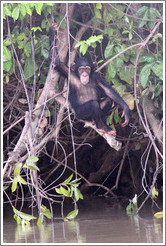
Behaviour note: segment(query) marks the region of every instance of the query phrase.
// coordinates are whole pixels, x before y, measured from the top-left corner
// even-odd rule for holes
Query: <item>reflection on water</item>
[[[162,220],[156,219],[152,216],[134,216],[129,218],[126,214],[125,210],[121,208],[118,204],[113,203],[112,200],[95,198],[96,199],[83,200],[79,206],[80,210],[76,220],[67,222],[60,221],[38,226],[34,224],[25,227],[17,226],[15,221],[10,219],[10,221],[5,215],[4,222],[3,232],[4,236],[4,243],[74,243],[163,243],[162,224]]]

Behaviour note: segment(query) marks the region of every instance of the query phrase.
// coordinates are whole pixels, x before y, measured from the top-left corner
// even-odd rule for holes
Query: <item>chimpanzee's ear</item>
[[[71,69],[74,73],[75,69],[75,62],[73,62],[70,66]]]

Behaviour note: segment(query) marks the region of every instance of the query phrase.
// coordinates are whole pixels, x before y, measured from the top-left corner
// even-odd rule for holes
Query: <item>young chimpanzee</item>
[[[71,106],[74,110],[77,118],[83,120],[91,121],[96,124],[96,126],[100,132],[105,133],[116,136],[116,132],[110,127],[106,123],[106,117],[108,116],[108,112],[112,104],[112,100],[121,106],[123,110],[122,117],[124,116],[125,120],[121,127],[123,127],[127,125],[129,121],[130,115],[129,107],[115,90],[101,77],[99,73],[94,72],[95,67],[91,60],[84,57],[77,59],[75,64],[71,66],[70,78],[69,93],[69,99]],[[60,62],[57,55],[54,62],[57,70],[62,73],[66,76],[68,76],[68,68],[65,64]],[[52,25],[51,30],[55,32],[56,28]]]

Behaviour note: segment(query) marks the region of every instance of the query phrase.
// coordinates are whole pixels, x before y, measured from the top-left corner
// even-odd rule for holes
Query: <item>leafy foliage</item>
[[[23,225],[21,226],[28,225],[29,225],[29,223],[32,219],[36,219],[37,218],[33,216],[22,212],[13,207],[14,217],[14,218],[17,222],[18,225]]]
[[[73,220],[78,214],[79,210],[77,209],[72,211],[65,217],[64,221]]]
[[[95,36],[91,36],[90,38],[85,41],[86,40],[80,41],[75,45],[75,48],[80,47],[80,53],[82,53],[82,55],[85,55],[88,49],[89,46],[90,48],[90,46],[94,48],[96,47],[96,42],[102,43],[101,42],[101,41],[103,38],[103,36],[101,35],[96,36],[95,34]]]
[[[161,18],[161,15],[159,11],[155,8],[150,8],[147,6],[143,6],[137,11],[136,16],[143,18],[141,19],[146,19],[141,21],[140,20],[139,27],[142,27],[147,24],[151,30],[153,28],[155,24],[155,20],[158,18]],[[153,21],[151,21],[147,20],[149,19]]]
[[[12,183],[12,187],[11,188],[12,192],[15,192],[16,191],[18,182],[25,185],[28,183],[21,177],[20,173],[22,165],[22,163],[18,163],[20,164],[17,164],[14,170],[14,178]]]
[[[62,195],[66,197],[73,197],[73,198],[77,203],[79,199],[83,199],[83,195],[82,194],[77,187],[78,187],[80,183],[77,182],[80,181],[80,178],[73,180],[72,181],[73,175],[72,173],[67,180],[65,180],[62,184],[61,182],[60,188],[55,188],[55,189],[57,193]]]
[[[126,209],[126,211],[128,215],[135,214],[137,210],[138,206],[137,208],[137,195],[135,194],[134,198],[130,200],[129,198],[129,204]]]
[[[40,169],[36,166],[36,162],[40,159],[38,157],[33,156],[29,157],[26,161],[26,164],[24,164],[24,167],[30,169],[31,170],[35,170],[40,171]]]
[[[159,219],[163,218],[163,211],[161,211],[154,214],[154,216],[155,218]]]
[[[41,208],[42,212],[39,217],[37,223],[37,225],[43,224],[43,222],[44,216],[48,218],[48,219],[52,219],[53,216],[52,215],[50,211],[46,206],[42,205],[41,204]]]

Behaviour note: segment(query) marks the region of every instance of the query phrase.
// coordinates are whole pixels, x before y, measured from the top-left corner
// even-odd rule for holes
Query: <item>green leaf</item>
[[[73,192],[74,190],[74,195],[76,202],[80,199],[83,199],[83,195],[82,194],[78,188],[74,187]]]
[[[147,86],[150,73],[151,73],[151,70],[153,66],[153,63],[149,64],[147,64],[142,68],[139,76],[139,80],[138,83],[141,83],[144,89],[146,86]]]
[[[142,17],[148,9],[148,7],[147,6],[143,6],[139,9],[138,10],[136,13],[136,16],[141,16]]]
[[[158,198],[158,194],[159,194],[155,187],[153,187],[152,192],[152,196],[155,200],[156,198],[157,196]]]
[[[155,58],[153,54],[149,53],[145,53],[147,54],[143,54],[140,58],[139,62],[141,63],[144,62],[151,63],[155,62]]]
[[[29,157],[26,161],[27,163],[31,163],[36,162],[40,159],[39,158],[35,156],[33,156]]]
[[[113,3],[112,6],[113,4],[115,8],[121,11],[116,11],[113,9],[110,10],[111,13],[115,22],[116,19],[122,19],[122,18],[124,15],[123,11],[125,10],[125,6],[124,6],[117,4]]]
[[[43,19],[41,25],[42,29],[46,28],[46,21],[47,20]]]
[[[10,79],[9,75],[7,73],[5,77],[6,77],[6,83],[8,83]]]
[[[150,92],[149,88],[146,88],[146,89],[142,91],[141,95],[144,96],[148,95]]]
[[[40,170],[35,163],[26,163],[24,166],[24,167],[29,169],[32,170],[36,170],[40,172]]]
[[[113,17],[111,13],[109,13],[111,12],[107,10],[109,9],[104,9],[103,18],[107,25],[110,21],[111,21]]]
[[[24,69],[24,73],[25,79],[27,79],[31,78],[34,74],[33,66],[32,57],[28,57],[25,62]],[[35,65],[36,71],[38,69],[38,65],[36,63]]]
[[[20,163],[16,165],[14,171],[14,175],[16,176],[20,174],[21,166],[22,168],[22,163]]]
[[[128,34],[130,32],[127,30],[125,30],[121,33],[124,34]]]
[[[26,10],[29,15],[32,15],[32,11],[30,7],[30,6],[29,2],[28,4],[25,4]]]
[[[97,3],[96,6],[97,9],[102,9],[102,4],[101,3]]]
[[[99,9],[95,8],[94,11],[95,15],[98,19],[102,19],[102,17]]]
[[[152,70],[156,75],[157,76],[162,80],[163,80],[163,63],[161,62],[157,63],[159,64],[154,64],[154,67],[153,65]]]
[[[134,107],[135,99],[132,94],[128,93],[123,94],[121,95],[123,99],[129,107],[130,110],[134,110]]]
[[[149,19],[152,19],[161,18],[161,16],[159,12],[156,8],[150,8],[149,11]],[[154,27],[156,22],[154,21],[149,21],[148,24],[149,28],[152,29],[154,28],[152,27]]]
[[[128,68],[123,69],[125,68],[120,68],[119,76],[121,80],[125,81],[126,82],[130,85],[134,84],[133,83],[134,74],[135,72],[133,67],[132,66],[131,69],[129,65]]]
[[[110,62],[108,65],[108,71],[107,69],[108,76],[107,74],[108,78],[107,76],[109,82],[112,78],[114,78],[117,72],[117,70],[114,65],[114,62]]]
[[[155,212],[154,217],[158,219],[163,218],[163,211],[161,211],[156,213]]]
[[[76,202],[79,200],[79,196],[78,189],[76,187],[72,190],[74,191],[74,195]]]
[[[3,9],[3,10],[5,14],[5,15],[10,16],[12,15],[11,11],[8,7],[8,5],[6,5]]]
[[[75,187],[71,186],[70,193],[70,197],[72,197],[73,196],[74,188]]]
[[[20,8],[18,6],[14,8],[12,12],[12,16],[14,20],[14,21],[18,19],[20,10]]]
[[[39,15],[41,15],[41,11],[43,6],[43,3],[35,3],[35,7],[36,11]]]
[[[113,54],[113,52],[114,44],[111,44],[107,45],[107,46],[104,52],[104,56],[106,59],[110,58]]]
[[[4,47],[5,46],[8,46],[12,44],[12,43],[9,39],[5,39],[3,42]]]
[[[11,60],[11,56],[12,58],[11,53],[11,52],[5,45],[3,48],[3,61],[7,61]]]
[[[141,17],[143,19],[149,19],[149,10],[147,6],[144,6],[138,10],[136,14],[136,16]],[[145,23],[146,24],[148,22],[145,20],[146,21],[142,20],[141,22],[140,20],[138,27],[143,27]]]
[[[41,207],[44,217],[45,215],[48,219],[52,219],[52,215],[50,211],[46,206],[42,205],[41,206]]]
[[[102,38],[103,40],[103,35],[97,35],[99,36],[94,35],[92,36],[84,42],[87,43],[85,44],[92,45],[92,43],[94,43],[98,41],[99,42],[101,42]]]
[[[73,219],[78,215],[78,211],[80,210],[77,209],[72,211],[66,216],[66,220],[72,220]]]
[[[84,44],[86,42],[84,41],[80,41],[75,45],[75,49],[76,48]]]
[[[61,192],[64,196],[69,197],[70,197],[70,192],[63,187],[61,185],[60,190]]]
[[[154,19],[154,15],[156,19],[157,16],[157,18],[161,18],[162,17],[159,11],[155,8],[150,8],[151,19]]]
[[[65,180],[62,184],[67,184],[71,181],[73,177],[73,172],[69,177],[69,178]]]
[[[71,180],[71,184],[76,184],[79,180],[80,182],[81,178],[77,178],[79,179],[76,179],[72,181]]]
[[[86,53],[88,48],[88,46],[85,42],[84,44],[80,46],[80,53],[82,53],[83,57]]]
[[[110,28],[106,28],[104,31],[104,34],[108,35],[110,38],[114,33],[115,29],[111,27],[108,27]],[[113,46],[114,46],[114,45],[113,44]]]
[[[12,60],[8,60],[10,61],[3,62],[3,70],[7,72],[9,72],[11,69],[13,64]]]
[[[14,193],[17,188],[17,177],[14,177],[12,184],[11,191],[12,189],[12,193],[13,191]]]
[[[3,191],[9,188],[9,186],[3,186]]]
[[[155,86],[154,94],[155,92],[155,97],[158,97],[162,91],[163,88],[162,87],[159,83]]]
[[[27,41],[28,38],[26,37],[25,33],[21,33],[17,36],[16,40],[18,41]],[[20,43],[21,42],[19,42],[19,43]]]
[[[124,18],[125,22],[129,24],[130,22],[129,23],[129,18],[126,16],[124,16]]]
[[[114,112],[114,119],[116,124],[119,123],[119,117],[120,119],[118,109],[117,107],[116,110]]]
[[[55,188],[55,189],[58,194],[62,194],[61,190],[59,189],[61,188]]]
[[[149,17],[149,11],[147,10],[142,18],[142,19],[148,19]],[[144,22],[143,20],[141,21],[140,22],[138,26],[140,28],[144,26],[147,22],[146,20]]]
[[[26,167],[31,170],[35,170],[40,171],[40,170],[35,163],[39,160],[39,158],[35,156],[33,156],[29,157],[26,161],[26,164],[23,166]]]
[[[26,7],[23,5],[21,5],[20,10],[22,16],[25,17],[27,12],[26,11]]]
[[[21,184],[27,185],[27,183],[19,174],[17,177],[18,182],[23,183]]]
[[[38,218],[31,215],[27,214],[20,211],[19,211],[13,207],[13,212],[22,219],[27,220],[25,221],[29,221],[33,219],[35,219]]]
[[[112,129],[116,131],[115,127],[114,126],[113,122],[114,110],[109,117],[108,116],[106,123],[107,121],[107,125],[110,125]]]
[[[126,207],[126,211],[128,215],[129,215],[136,212],[137,208],[137,197],[136,193],[134,197],[131,201],[129,198],[129,202],[130,202],[128,206]]]
[[[129,40],[131,40],[133,36],[131,32],[129,32]]]
[[[42,54],[44,58],[47,59],[48,59],[49,55],[49,51],[45,48],[42,46],[41,51],[41,56]]]
[[[24,45],[24,52],[27,57],[30,57],[31,53],[31,48],[28,44],[26,47]]]
[[[17,224],[17,225],[21,225],[21,218],[15,214],[14,214],[13,218],[16,220]]]
[[[30,29],[35,32],[38,30],[42,32],[42,29],[38,26],[39,27],[34,27]]]
[[[107,118],[107,122],[106,120],[107,125],[111,125],[112,124],[114,112],[110,113],[112,114]]]
[[[37,225],[39,225],[43,224],[43,218],[44,218],[43,214],[40,214],[39,219],[38,217]]]

